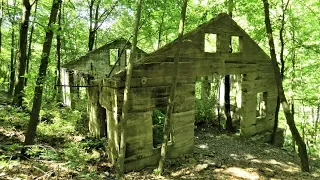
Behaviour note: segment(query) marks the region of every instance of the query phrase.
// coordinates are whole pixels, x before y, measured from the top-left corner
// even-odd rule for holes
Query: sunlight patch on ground
[[[295,173],[300,172],[300,168],[296,166],[297,167],[293,167],[293,165],[288,165],[277,161],[273,159],[265,161],[265,163],[276,165],[281,166],[283,170],[284,171],[292,173]]]
[[[185,175],[195,176],[193,175],[195,174],[191,172],[189,168],[184,168],[182,169],[181,169],[177,171],[171,173],[170,175],[173,177],[179,177]]]
[[[228,168],[224,171],[226,172],[233,176],[235,176],[241,178],[252,180],[257,180],[259,179],[259,175],[255,172],[247,172],[249,171],[241,168],[235,167],[231,167],[229,168]]]
[[[197,146],[200,148],[203,149],[208,149],[209,148],[208,144],[201,144]]]
[[[25,137],[22,131],[17,131],[16,129],[10,128],[4,129],[6,128],[0,127],[0,133],[6,136],[7,137],[11,138],[16,137],[20,140],[18,141],[24,142]]]
[[[252,162],[256,163],[260,163],[273,165],[281,167],[281,168],[284,171],[292,173],[296,173],[300,171],[300,168],[295,164],[291,162],[283,163],[278,161],[274,159],[265,160],[251,155],[252,154],[246,154],[246,159]]]

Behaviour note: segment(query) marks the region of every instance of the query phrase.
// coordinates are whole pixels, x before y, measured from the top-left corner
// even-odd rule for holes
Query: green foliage
[[[209,95],[209,98],[201,97],[201,81],[197,81],[195,85],[195,94],[196,98],[195,105],[195,124],[202,123],[204,123],[213,122],[216,116],[215,115],[215,109],[218,103],[216,98],[214,94]]]
[[[165,119],[166,111],[165,109],[155,109],[153,112],[152,120],[153,124],[153,146],[156,147],[163,142],[163,124]]]
[[[210,98],[206,100],[197,99],[195,103],[195,119],[196,123],[202,122],[206,122],[213,121],[215,117],[214,110],[215,105],[216,107],[216,103],[214,98]]]
[[[21,163],[17,160],[11,160],[7,161],[7,157],[4,155],[0,155],[0,170],[4,171],[10,169],[15,166],[19,166],[20,164]]]
[[[154,125],[163,125],[165,117],[165,109],[159,110],[161,109],[155,109],[153,112],[152,120]]]
[[[50,160],[54,160],[58,159],[57,157],[57,153],[55,152],[53,148],[45,146],[33,145],[34,146],[29,146],[27,149],[26,154],[33,158],[36,158]]]
[[[159,175],[160,175],[159,169],[157,168],[153,170],[153,174],[158,176]]]

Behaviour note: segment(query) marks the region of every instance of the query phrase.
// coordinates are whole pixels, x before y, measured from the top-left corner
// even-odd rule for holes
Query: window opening
[[[162,109],[157,109],[153,110],[152,120],[153,126],[153,147],[156,148],[160,147],[163,141],[163,133],[164,123],[166,112],[166,108],[160,108]],[[168,142],[170,142],[172,138],[170,132]]]
[[[206,33],[205,35],[204,50],[206,52],[213,53],[217,52],[217,34],[212,34]]]
[[[240,52],[240,37],[238,36],[231,36],[231,47],[232,45],[231,49],[232,53],[236,53]]]
[[[110,54],[109,61],[110,59],[109,65],[115,65],[116,61],[117,61],[119,56],[118,51],[118,49],[110,49]]]
[[[257,108],[256,106],[257,114],[256,112],[257,117],[263,118],[266,117],[266,112],[267,108],[266,110],[267,104],[267,92],[261,92],[257,93]]]

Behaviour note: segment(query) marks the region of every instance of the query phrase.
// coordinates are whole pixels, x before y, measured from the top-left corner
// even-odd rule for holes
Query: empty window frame
[[[217,52],[217,34],[215,34],[205,33],[204,52],[213,53]]]
[[[115,65],[115,64],[117,61],[119,57],[119,50],[117,49],[110,49],[109,64],[110,65],[112,66]]]
[[[256,106],[257,114],[256,112],[257,117],[263,118],[266,117],[267,111],[267,101],[268,93],[266,92],[260,92],[258,93],[257,94],[257,108]]]
[[[153,147],[155,148],[159,148],[161,145],[163,141],[163,133],[164,123],[166,112],[166,108],[159,108],[161,109],[157,109],[153,110],[152,121],[153,139]],[[172,142],[172,137],[171,133],[169,133],[169,137],[168,142]]]
[[[236,53],[241,52],[241,37],[237,36],[231,36],[231,51],[232,53]]]

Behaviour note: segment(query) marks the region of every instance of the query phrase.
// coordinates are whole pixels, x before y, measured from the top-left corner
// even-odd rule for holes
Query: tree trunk
[[[95,32],[90,30],[89,33],[89,40],[88,44],[89,52],[93,50],[94,43],[95,37]]]
[[[11,35],[11,47],[10,64],[10,75],[9,79],[10,79],[9,87],[8,91],[9,95],[13,95],[15,80],[15,68],[16,64],[15,47],[15,27],[14,27],[16,23],[16,9],[14,8],[13,14],[9,13],[9,6],[7,2],[7,4],[9,19],[11,23],[12,28]],[[16,4],[16,0],[13,1],[13,5],[15,8]]]
[[[163,141],[161,147],[161,153],[158,168],[159,174],[162,175],[163,173],[167,152],[167,146],[170,134],[169,134],[171,127],[170,128],[171,124],[170,122],[171,120],[171,116],[173,112],[173,108],[175,101],[175,94],[178,76],[179,68],[180,53],[182,41],[184,30],[185,19],[188,0],[183,0],[183,3],[181,13],[179,28],[178,42],[178,46],[176,52],[174,56],[174,70],[172,76],[172,82],[171,86],[170,95],[168,101],[167,109],[165,118],[164,122],[163,133]]]
[[[292,62],[292,69],[291,82],[290,84],[292,93],[290,99],[291,97],[291,110],[293,118],[293,122],[295,119],[295,106],[294,93],[294,89],[295,73],[296,56],[296,53],[295,48],[293,48],[293,50],[292,55],[293,53]],[[293,42],[292,47],[296,47],[295,46],[295,30],[296,29],[292,28],[292,44]],[[295,152],[296,150],[294,138],[292,136],[292,145],[293,149],[291,149]]]
[[[272,31],[269,14],[269,5],[268,0],[262,0],[264,5],[265,21],[266,28],[267,34],[269,41],[270,50],[271,58],[272,63],[275,75],[275,78],[278,89],[278,95],[284,111],[287,122],[287,123],[294,138],[298,146],[299,158],[300,156],[301,163],[301,167],[302,171],[307,172],[309,172],[309,165],[308,156],[306,148],[306,146],[299,133],[297,129],[294,121],[293,116],[290,110],[287,100],[285,96],[283,87],[281,77],[280,71],[278,66],[277,61],[272,33]]]
[[[225,95],[224,100],[225,98],[225,115],[227,119],[226,120],[226,128],[228,132],[233,132],[233,126],[230,110],[231,105],[230,104],[230,75],[226,75],[225,78]]]
[[[89,51],[92,51],[94,42],[93,24],[93,16],[94,0],[91,0],[89,6],[89,32],[88,43],[88,47]]]
[[[222,130],[221,119],[221,106],[220,101],[221,93],[220,89],[222,84],[221,85],[222,78],[221,80],[221,76],[218,76],[218,80],[217,91],[218,96],[217,94],[217,110],[218,126],[218,130],[220,131]]]
[[[138,0],[137,2],[137,6],[136,19],[135,23],[133,39],[130,55],[129,61],[127,67],[126,75],[126,79],[124,93],[124,98],[122,110],[122,116],[119,123],[119,132],[120,136],[119,149],[119,153],[117,161],[117,173],[118,179],[124,179],[124,163],[126,147],[126,135],[127,119],[129,104],[130,89],[133,67],[134,58],[136,53],[137,39],[140,21],[141,16],[141,12],[142,0]]]
[[[201,99],[202,103],[207,103],[209,99],[211,90],[211,84],[210,84],[208,76],[203,76],[205,77],[201,77]]]
[[[91,0],[89,8],[90,14],[90,21],[89,34],[88,45],[89,51],[92,51],[95,43],[97,30],[98,25],[99,7],[101,2],[102,1],[98,0],[97,5],[95,9],[95,15],[93,15],[94,8],[94,4],[95,0]]]
[[[15,80],[15,63],[16,65],[15,60],[15,34],[14,23],[12,23],[11,41],[11,47],[10,64],[10,78],[9,91],[8,91],[10,95],[13,95]]]
[[[294,100],[293,100],[291,105],[291,109],[293,121],[295,121],[295,109]],[[296,144],[295,139],[292,135],[292,145],[291,143],[292,147],[292,151],[295,152],[296,152]]]
[[[32,44],[33,35],[34,29],[34,25],[35,23],[33,22],[32,23],[29,39],[28,49],[27,53],[26,62],[26,74],[30,73],[29,72],[29,65],[31,56]],[[34,20],[35,20],[36,14],[37,16],[38,0],[36,0],[35,3],[34,17],[33,21]],[[25,86],[27,86],[27,80],[29,79],[25,78]]]
[[[1,7],[0,14],[1,12],[0,17],[0,54],[2,51],[1,52],[2,49],[2,23],[3,19],[4,7],[4,2],[5,1],[1,0],[1,4],[0,5]]]
[[[108,18],[111,13],[115,8],[118,2],[119,1],[115,1],[113,5],[109,8],[111,9],[105,9],[104,12],[100,13],[100,15],[99,15],[101,0],[98,0],[96,4],[96,7],[94,8],[96,0],[91,0],[89,4],[89,24],[90,22],[89,28],[88,47],[89,51],[92,51],[94,46],[97,34],[98,29],[100,28],[104,21]],[[95,10],[95,14],[93,14],[94,12]]]
[[[230,79],[230,75],[226,75],[225,78],[225,114],[227,119],[226,120],[226,128],[228,132],[232,132],[234,131],[233,126],[230,110],[231,105],[230,104],[230,92],[231,88]],[[232,18],[233,4],[233,0],[228,0],[228,13],[231,18]],[[232,44],[231,46],[231,41],[230,39],[229,45],[230,49],[230,53],[232,53],[232,48],[231,50]]]
[[[320,109],[320,99],[318,99],[318,101],[316,113],[316,118],[314,126],[314,144],[317,144],[318,128],[319,121],[320,117],[319,119]]]
[[[281,46],[280,55],[281,68],[280,71],[281,77],[281,81],[283,80],[284,76],[285,63],[284,58],[284,39],[283,34],[285,22],[285,13],[286,11],[290,0],[288,0],[286,6],[283,1],[283,0],[282,1],[282,14],[280,31],[279,33]],[[272,138],[272,144],[275,144],[277,136],[276,137],[278,126],[279,118],[278,118],[280,107],[280,99],[278,95],[277,100],[275,115],[275,121],[273,129]]]
[[[163,11],[161,17],[161,21],[159,26],[158,39],[158,49],[160,49],[162,41],[161,36],[162,38],[162,34],[164,21],[165,12],[167,11]],[[166,4],[166,1],[164,1],[164,4]]]
[[[304,101],[302,97],[302,107],[303,121],[301,121],[302,134],[302,138],[304,142],[305,140],[305,125],[306,113],[305,112]]]
[[[41,62],[39,69],[38,77],[36,83],[34,94],[32,111],[31,112],[30,119],[27,130],[24,145],[30,145],[34,144],[34,139],[36,134],[36,130],[39,119],[39,114],[41,106],[42,100],[43,85],[45,80],[48,63],[48,60],[50,53],[52,42],[53,36],[53,32],[52,28],[50,28],[56,21],[56,19],[60,4],[61,4],[62,0],[54,0],[53,2],[48,24],[45,39],[43,46]],[[25,148],[22,149],[22,154],[26,153],[25,152]]]
[[[24,78],[26,67],[26,53],[27,47],[28,29],[29,21],[31,10],[31,6],[29,0],[23,0],[23,12],[22,21],[20,27],[20,35],[19,50],[18,69],[18,81],[15,87],[13,102],[14,105],[20,107],[22,106],[23,96],[23,92],[25,80],[25,76]]]
[[[58,32],[56,38],[57,42],[56,49],[56,56],[57,60],[56,73],[56,102],[61,102],[62,100],[62,86],[60,86],[61,84],[61,50],[61,4],[59,8],[58,21],[58,26],[59,24]]]

